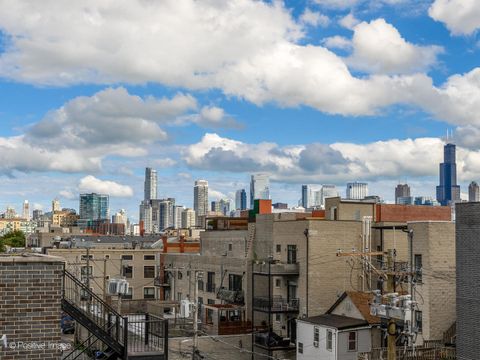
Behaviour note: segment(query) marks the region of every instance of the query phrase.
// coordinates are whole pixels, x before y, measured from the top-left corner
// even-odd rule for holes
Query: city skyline
[[[94,2],[86,7],[93,17],[85,16],[83,4],[33,7],[19,0],[15,6],[0,7],[0,101],[0,172],[3,184],[0,194],[0,209],[12,205],[21,214],[23,200],[29,199],[30,209],[48,210],[52,199],[58,197],[64,207],[74,208],[81,192],[109,193],[112,212],[124,208],[133,219],[143,198],[143,178],[145,166],[158,169],[158,198],[174,197],[177,203],[192,208],[191,187],[196,178],[209,180],[210,201],[234,197],[237,189],[249,187],[250,173],[269,172],[271,200],[297,205],[301,184],[334,184],[343,193],[346,182],[369,182],[369,191],[393,203],[392,191],[399,178],[408,178],[413,193],[434,198],[444,134],[450,130],[450,138],[457,146],[457,178],[466,199],[469,182],[480,180],[478,137],[480,131],[479,40],[480,17],[473,8],[461,13],[454,11],[456,1],[342,1],[321,0],[309,2],[232,2],[229,8],[218,3],[186,1],[184,7],[174,5],[166,12],[161,3],[149,6],[133,0],[119,13],[108,4],[100,10]],[[179,20],[175,28],[155,27],[173,13]],[[128,31],[136,27],[145,41],[133,41]],[[214,33],[207,14],[214,14],[221,25]],[[35,19],[48,18],[25,26],[25,16]],[[42,55],[31,44],[42,44]],[[143,53],[144,63],[131,54]],[[192,24],[187,14],[197,13]],[[176,61],[179,57],[186,60],[180,67]],[[122,46],[118,46],[117,39],[124,39]]]

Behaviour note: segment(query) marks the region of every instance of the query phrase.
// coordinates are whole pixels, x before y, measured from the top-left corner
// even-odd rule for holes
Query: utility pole
[[[198,300],[198,281],[202,279],[203,279],[203,272],[196,270],[195,269],[195,273],[194,302],[194,308],[193,306],[194,314],[193,319],[194,323],[193,326],[194,332],[193,343],[192,360],[195,360],[199,358],[198,355],[198,311],[199,313],[198,305],[199,307]]]
[[[103,299],[106,303],[107,298],[106,293],[107,293],[106,289],[107,289],[106,269],[107,260],[104,256],[103,263],[104,263],[103,266]]]
[[[387,331],[388,337],[387,349],[388,351],[387,360],[396,360],[396,322],[392,317],[388,321]],[[395,289],[394,266],[394,249],[388,249],[387,260],[387,293],[394,293]]]

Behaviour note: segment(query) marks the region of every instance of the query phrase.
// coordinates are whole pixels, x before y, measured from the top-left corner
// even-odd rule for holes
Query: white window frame
[[[315,347],[319,347],[320,334],[320,328],[318,326],[314,326],[313,333],[313,346]]]
[[[358,335],[357,331],[349,331],[348,333],[347,346],[347,350],[350,352],[356,352],[358,348]],[[354,349],[351,349],[350,347],[350,343],[351,345],[352,341],[350,338],[350,334],[355,334],[355,338],[353,342],[354,342]]]
[[[333,331],[329,329],[327,329],[326,332],[326,350],[331,352],[333,349]]]

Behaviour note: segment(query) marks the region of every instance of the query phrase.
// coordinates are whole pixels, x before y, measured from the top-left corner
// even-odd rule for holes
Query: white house
[[[367,321],[334,314],[326,314],[297,320],[297,360],[311,360],[315,359],[330,360],[357,360],[357,356],[359,352],[369,352],[371,349],[371,327]]]

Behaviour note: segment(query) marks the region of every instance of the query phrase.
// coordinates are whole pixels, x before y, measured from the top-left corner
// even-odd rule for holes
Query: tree
[[[26,238],[24,233],[20,230],[16,230],[8,233],[0,237],[0,251],[4,252],[5,250],[5,245],[7,245],[11,247],[25,247],[26,242]]]

